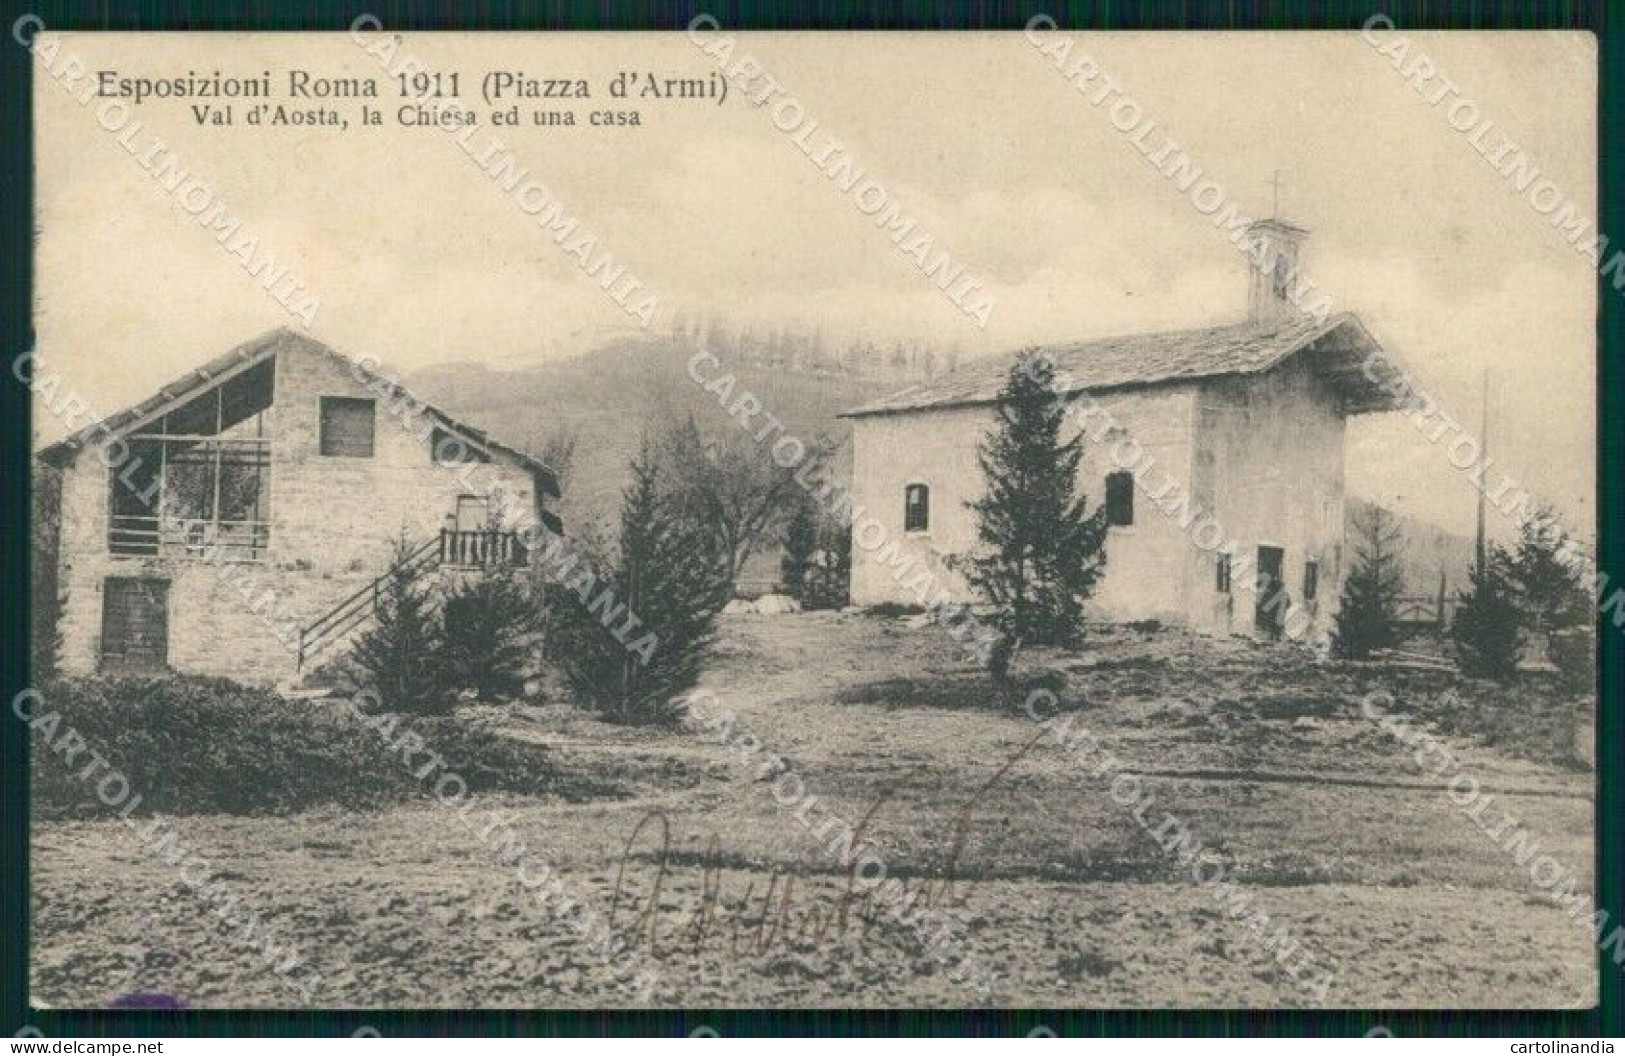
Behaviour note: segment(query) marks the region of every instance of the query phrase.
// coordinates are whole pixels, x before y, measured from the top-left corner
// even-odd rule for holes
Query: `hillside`
[[[421,370],[403,379],[421,396],[516,445],[538,453],[559,433],[575,434],[577,441],[562,510],[568,524],[608,522],[626,478],[626,468],[645,430],[692,415],[703,430],[736,429],[715,396],[694,382],[686,369],[694,346],[681,338],[618,339],[581,356],[505,371],[474,363],[451,363]],[[810,440],[825,435],[843,443],[839,471],[849,473],[849,424],[836,415],[898,387],[898,381],[807,366],[719,355],[725,366],[706,366],[702,375],[709,379],[727,372],[737,377],[733,395],[748,389],[795,434]]]

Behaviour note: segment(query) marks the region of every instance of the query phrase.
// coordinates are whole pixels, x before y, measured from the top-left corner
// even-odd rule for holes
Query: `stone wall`
[[[97,670],[100,658],[102,583],[110,576],[161,578],[169,583],[169,666],[178,672],[222,675],[250,682],[272,683],[292,679],[299,666],[289,640],[303,626],[384,571],[398,536],[420,543],[439,531],[463,494],[490,495],[495,488],[508,492],[513,510],[533,510],[534,483],[525,465],[498,452],[491,463],[439,464],[431,460],[426,417],[409,408],[399,416],[379,397],[373,458],[324,457],[319,451],[320,396],[376,397],[362,371],[289,332],[277,345],[274,403],[267,412],[266,433],[271,439],[269,482],[270,548],[262,561],[218,562],[202,557],[128,557],[111,555],[108,548],[109,470],[97,448],[82,450],[64,472],[62,507],[62,584],[67,593],[62,624],[64,670],[82,674]]]

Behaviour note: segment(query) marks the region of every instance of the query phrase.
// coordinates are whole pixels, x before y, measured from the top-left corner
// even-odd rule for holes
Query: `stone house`
[[[547,466],[418,400],[396,382],[304,335],[280,328],[240,345],[133,406],[42,450],[37,457],[61,470],[59,559],[61,664],[67,674],[194,672],[270,684],[292,682],[371,618],[374,591],[403,537],[412,548],[412,569],[423,575],[525,563],[530,526],[561,530],[546,501],[559,495],[556,479]]]
[[[1348,562],[1344,541],[1344,435],[1348,416],[1398,409],[1389,383],[1400,371],[1357,317],[1347,312],[1316,319],[1291,303],[1304,229],[1266,219],[1249,228],[1254,250],[1247,316],[1238,323],[1197,330],[1133,335],[1048,347],[1064,398],[1095,409],[1066,419],[1075,429],[1089,432],[1079,490],[1108,510],[1107,562],[1090,611],[1113,620],[1156,619],[1214,633],[1277,633],[1290,615],[1298,627],[1327,628]],[[977,452],[1013,360],[1002,360],[903,390],[853,411],[853,501],[885,530],[854,534],[852,594],[854,604],[921,603],[922,594],[939,591],[957,601],[975,600],[955,561],[976,546],[975,513],[966,506],[984,490]]]

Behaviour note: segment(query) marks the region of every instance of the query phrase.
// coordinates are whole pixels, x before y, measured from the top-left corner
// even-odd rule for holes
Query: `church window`
[[[1133,524],[1134,516],[1134,484],[1132,474],[1126,471],[1116,471],[1108,474],[1106,478],[1106,503],[1108,524],[1112,526],[1129,526]]]
[[[905,492],[904,526],[906,531],[915,532],[923,532],[929,528],[929,488],[926,484],[916,483],[907,485]]]

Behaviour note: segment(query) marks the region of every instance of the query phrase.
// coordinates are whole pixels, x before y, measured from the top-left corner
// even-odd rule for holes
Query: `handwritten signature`
[[[741,889],[725,890],[725,872],[729,869],[718,834],[710,833],[700,854],[673,854],[672,820],[664,810],[652,810],[641,816],[623,848],[611,897],[607,925],[632,947],[646,949],[651,956],[674,951],[698,952],[706,943],[719,940],[730,955],[761,954],[778,947],[842,937],[855,931],[860,941],[867,939],[880,913],[873,888],[859,882],[857,859],[846,865],[843,883],[834,898],[797,889],[798,875],[818,872],[817,868],[775,866],[758,895],[759,876],[751,876]],[[956,903],[959,867],[976,809],[1044,734],[1029,740],[968,798],[956,814],[947,860],[937,868],[912,868],[894,865],[889,871],[903,886],[903,904],[931,909]],[[676,868],[697,858],[700,865],[700,899],[686,911],[665,906],[666,887]],[[870,804],[855,828],[854,846],[861,845],[875,817],[898,790],[888,786]],[[628,879],[641,865],[650,872],[642,884]],[[637,850],[644,836],[652,837],[652,850]]]

